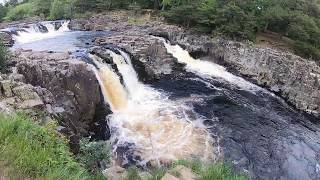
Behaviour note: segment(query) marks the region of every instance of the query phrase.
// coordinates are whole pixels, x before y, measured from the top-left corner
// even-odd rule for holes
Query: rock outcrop
[[[39,87],[35,87],[29,84],[26,84],[24,81],[23,75],[16,73],[18,72],[14,72],[8,75],[6,74],[0,74],[0,112],[7,113],[11,113],[17,111],[22,111],[28,114],[33,119],[41,123],[45,124],[51,121],[55,117],[55,113],[51,109],[53,103],[54,105],[55,100],[52,94],[47,90],[43,88]]]
[[[1,32],[0,30],[0,40],[2,40],[5,46],[9,46],[9,47],[13,46],[14,42],[13,38],[12,37],[9,33],[5,32]]]
[[[89,135],[89,131],[93,124],[97,123],[97,119],[95,117],[98,106],[102,105],[101,102],[102,98],[100,94],[100,88],[94,73],[86,63],[71,58],[68,53],[37,52],[27,51],[21,51],[16,53],[17,68],[19,73],[21,73],[24,77],[26,82],[34,86],[39,86],[46,89],[51,92],[55,100],[51,107],[51,111],[55,112],[57,115],[61,125],[67,128],[67,132],[70,136],[81,137],[79,136]],[[18,92],[19,89],[14,89]]]
[[[234,70],[263,86],[267,87],[274,92],[275,92],[299,109],[305,111],[318,117],[320,117],[320,66],[313,61],[304,59],[298,56],[289,53],[281,52],[272,49],[264,48],[257,48],[247,45],[235,42],[218,41],[214,48],[213,46],[209,52],[212,56],[217,57],[218,62],[225,63]]]
[[[175,32],[169,33],[154,32],[155,34],[163,36],[169,39],[174,44],[179,44],[186,48],[193,56],[199,58],[203,57],[208,60],[227,66],[230,70],[261,86],[266,87],[280,96],[299,109],[314,115],[320,118],[320,65],[313,61],[305,59],[287,52],[282,52],[268,48],[257,48],[252,45],[243,43],[223,40],[222,39],[212,40],[206,36],[200,35],[183,34]]]
[[[174,58],[171,54],[167,53],[167,51],[163,43],[159,40],[157,38],[146,35],[122,34],[124,35],[119,34],[119,35],[96,39],[95,44],[99,46],[115,46],[121,48],[130,54],[134,66],[139,75],[140,80],[147,82],[153,81],[159,79],[163,76],[171,74],[179,74],[184,66],[179,64],[176,58]]]
[[[91,24],[97,24],[105,27],[115,32],[114,36],[96,39],[96,45],[112,44],[123,48],[128,52],[133,55],[133,61],[136,62],[140,61],[145,70],[149,79],[154,80],[159,79],[161,75],[173,73],[178,69],[181,69],[176,60],[166,53],[165,48],[151,35],[163,37],[167,39],[173,44],[178,44],[190,52],[191,55],[196,58],[203,58],[227,66],[232,71],[261,86],[266,87],[285,99],[297,108],[314,115],[320,118],[320,66],[313,61],[304,59],[290,53],[282,52],[268,48],[259,48],[255,47],[249,43],[243,43],[211,38],[205,35],[197,34],[176,26],[170,25],[157,21],[148,20],[140,24],[133,24],[128,21],[122,13],[116,16],[112,15],[108,18],[102,18],[105,16],[98,16],[90,19]],[[140,73],[139,68],[136,67]]]

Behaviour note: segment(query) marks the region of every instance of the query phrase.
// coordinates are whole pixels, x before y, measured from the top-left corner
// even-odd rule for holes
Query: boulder
[[[132,63],[139,76],[139,79],[145,82],[157,80],[164,76],[174,74],[178,75],[181,71],[183,69],[183,65],[179,64],[176,58],[175,58],[170,54],[167,51],[163,43],[158,39],[151,36],[126,34],[124,35],[111,36],[104,38],[96,39],[96,45],[102,46],[104,47],[108,46],[115,47],[119,47],[130,54],[131,56]]]
[[[18,104],[20,108],[24,109],[27,108],[31,108],[39,106],[43,106],[44,104],[40,97],[39,96],[34,89],[34,87],[30,85],[23,85],[13,88],[12,90],[16,97],[17,96],[21,101],[22,102]]]
[[[14,42],[14,41],[11,34],[10,34],[6,32],[1,32],[0,30],[0,40],[2,40],[5,46],[9,46],[9,47],[13,46]]]
[[[85,63],[72,58],[66,53],[41,52],[21,51],[22,52],[17,52],[16,57],[18,72],[24,75],[26,82],[34,86],[39,86],[44,89],[38,89],[38,92],[43,95],[42,101],[47,102],[51,102],[52,107],[48,108],[58,115],[61,120],[60,124],[66,127],[70,133],[78,137],[88,135],[89,131],[91,125],[97,123],[95,117],[97,106],[101,104],[102,99],[100,92],[100,87],[95,75],[91,68]]]
[[[103,171],[104,176],[105,176],[110,180],[122,180],[124,179],[125,169],[119,166],[113,166]]]
[[[6,97],[12,97],[13,95],[12,91],[13,83],[11,80],[2,80],[4,81],[0,81],[1,89],[2,94]]]

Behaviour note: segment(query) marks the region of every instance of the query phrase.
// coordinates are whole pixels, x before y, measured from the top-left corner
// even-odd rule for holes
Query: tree
[[[51,6],[50,13],[50,19],[67,19],[72,17],[71,4],[68,0],[54,0]]]
[[[33,0],[32,2],[35,10],[35,14],[43,17],[48,17],[50,14],[51,5],[53,1],[54,0]]]
[[[7,12],[7,8],[1,4],[0,5],[0,23],[4,17],[5,17]]]

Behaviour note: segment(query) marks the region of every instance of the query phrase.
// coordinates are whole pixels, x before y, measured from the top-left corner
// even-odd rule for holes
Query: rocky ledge
[[[20,79],[28,85],[12,86],[12,88],[12,93],[22,97],[23,103],[15,103],[21,106],[31,107],[38,106],[45,107],[46,112],[54,115],[54,119],[58,120],[61,127],[61,131],[67,135],[74,146],[73,149],[77,149],[78,142],[79,138],[84,136],[93,135],[101,132],[96,132],[99,121],[105,119],[107,113],[109,113],[107,109],[100,107],[104,106],[100,91],[99,85],[94,73],[88,65],[81,61],[71,58],[68,53],[39,52],[27,51],[15,51],[15,61],[18,76],[13,76]],[[2,86],[5,87],[12,85],[7,85],[7,81],[2,81]],[[103,119],[98,117],[99,113],[103,113]],[[10,89],[3,94],[10,95]],[[28,98],[22,95],[28,95]],[[106,132],[106,128],[102,131]],[[24,93],[26,89],[28,92]],[[103,112],[99,111],[105,109]],[[33,93],[35,91],[38,93]]]
[[[234,72],[259,85],[267,88],[280,96],[299,109],[320,118],[320,66],[315,61],[304,59],[291,53],[283,52],[269,48],[259,48],[247,43],[247,44],[238,42],[228,41],[221,39],[212,40],[206,36],[174,33],[165,35],[171,42],[171,43],[183,45],[188,51],[196,57],[201,58],[221,64],[229,68],[229,70]]]
[[[130,21],[129,17],[135,17],[125,12],[111,13],[104,15],[97,15],[87,20],[73,20],[70,25],[70,29],[85,30],[109,30],[114,32],[114,36],[96,39],[96,45],[101,45],[112,44],[123,48],[128,52],[133,55],[134,64],[143,64],[144,68],[139,68],[138,69],[139,74],[147,73],[148,80],[155,80],[161,78],[161,76],[182,68],[173,57],[166,53],[165,47],[151,35],[163,37],[167,39],[173,44],[178,44],[188,50],[193,57],[212,61],[227,66],[229,70],[242,76],[248,80],[269,89],[285,99],[296,108],[314,115],[320,118],[320,66],[313,61],[305,59],[287,52],[283,52],[268,48],[258,48],[248,43],[235,42],[221,39],[213,39],[205,35],[199,35],[177,26],[167,24],[157,20],[147,13],[142,15],[137,18]],[[144,69],[144,72],[139,70]]]
[[[155,37],[147,35],[121,34],[116,34],[118,35],[102,38],[96,39],[95,43],[100,49],[113,47],[114,46],[119,47],[123,50],[127,52],[131,55],[131,59],[135,69],[138,72],[140,80],[146,82],[150,82],[158,80],[164,76],[169,75],[178,75],[181,71],[183,69],[183,65],[179,64],[176,58],[175,58],[170,54],[167,51],[163,43]]]
[[[1,32],[0,30],[0,39],[3,41],[4,45],[9,47],[13,46],[14,42],[13,38],[12,37],[9,33],[5,32]]]

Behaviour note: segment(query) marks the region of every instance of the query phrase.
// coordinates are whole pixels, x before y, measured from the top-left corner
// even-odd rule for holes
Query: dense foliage
[[[300,55],[318,60],[320,59],[320,5],[319,1],[313,0],[169,0],[169,10],[164,14],[168,21],[185,25],[191,27],[195,27],[200,30],[210,33],[228,36],[234,39],[248,39],[254,41],[257,33],[264,31],[271,31],[279,34],[279,37],[286,36],[296,41],[295,50]]]
[[[105,141],[92,141],[94,142],[89,141],[89,138],[85,138],[80,141],[80,151],[78,155],[77,156],[78,161],[85,165],[86,169],[90,170],[93,174],[99,174],[100,170],[101,171],[105,169],[107,165],[111,164],[112,152],[112,147],[110,143]]]
[[[278,34],[279,38],[286,37],[296,41],[294,48],[297,54],[318,60],[320,59],[320,4],[319,0],[26,0],[21,4],[17,4],[17,0],[12,0],[7,3],[6,7],[0,6],[0,18],[7,14],[4,20],[17,20],[32,16],[38,16],[49,19],[57,19],[77,17],[85,15],[87,13],[107,11],[113,9],[125,9],[134,6],[139,6],[142,8],[154,8],[162,11],[162,13],[169,22],[180,24],[206,33],[210,33],[214,35],[224,36],[239,40],[247,39],[255,41],[257,33],[271,31]]]

